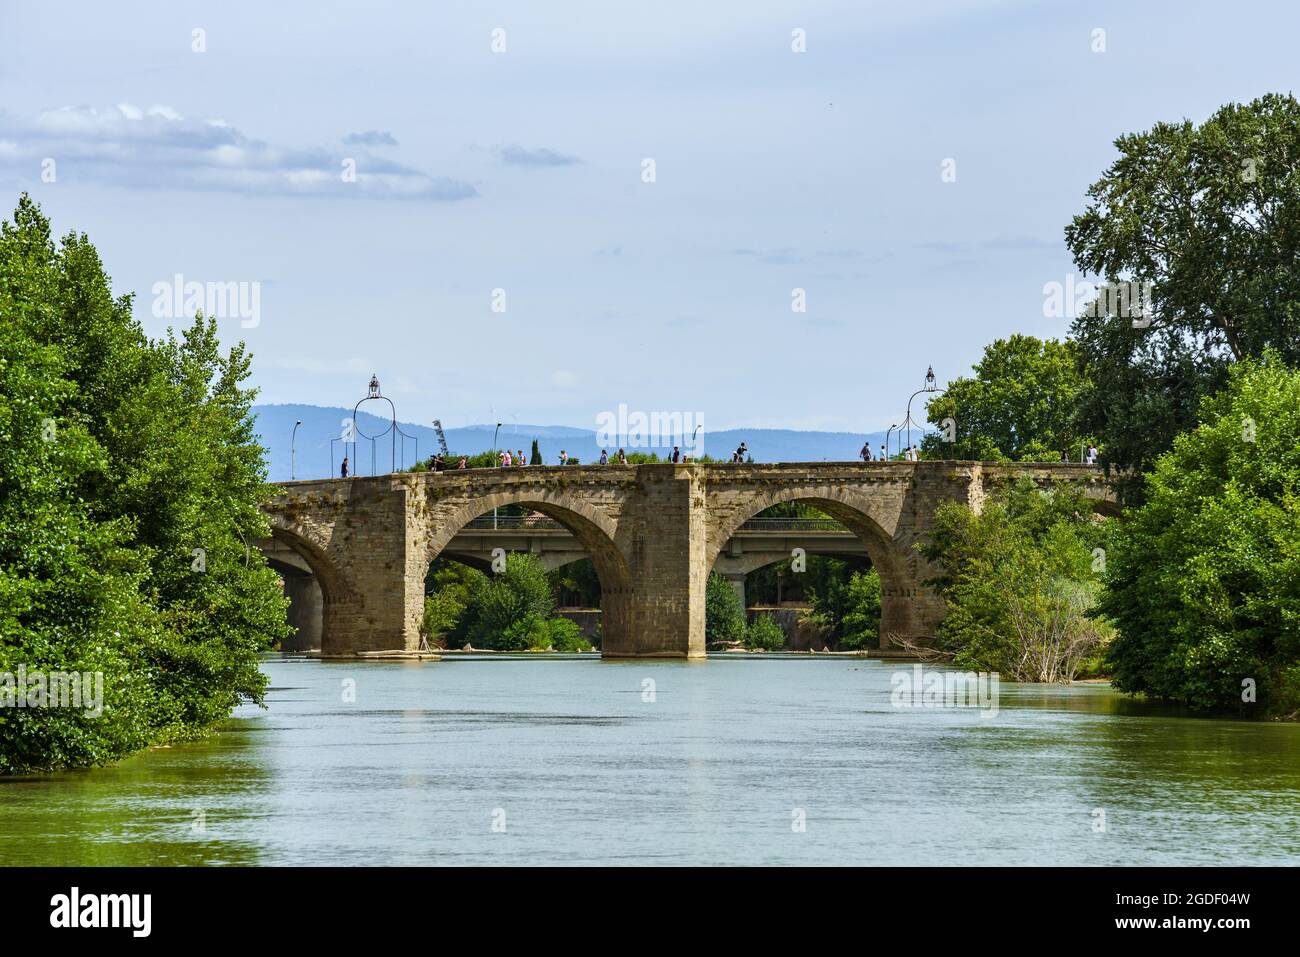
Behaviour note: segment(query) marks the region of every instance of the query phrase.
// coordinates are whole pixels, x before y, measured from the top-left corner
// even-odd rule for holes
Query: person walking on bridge
[[[681,460],[681,454],[678,446],[674,446],[671,456],[671,462],[674,464],[678,464]]]
[[[860,452],[860,456],[864,462],[872,462],[872,456],[869,441],[865,442]]]
[[[608,465],[608,459],[607,450],[602,449],[599,459],[599,465]]]
[[[349,477],[349,461],[347,456],[344,456],[342,460],[340,475],[343,479]]]
[[[733,454],[732,463],[743,463],[745,460],[747,452],[746,442],[742,441],[737,449]]]

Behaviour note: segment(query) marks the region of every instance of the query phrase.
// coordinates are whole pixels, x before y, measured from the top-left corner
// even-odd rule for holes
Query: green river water
[[[910,666],[871,659],[806,656],[712,658],[702,662],[603,662],[595,658],[449,658],[439,662],[339,663],[276,657],[263,664],[272,682],[266,709],[241,707],[219,734],[196,744],[147,751],[109,768],[0,782],[0,863],[7,865],[388,864],[1300,864],[1300,725],[1192,718],[1130,701],[1103,685],[1051,687],[1002,683],[996,716],[971,708],[897,708],[891,702],[891,676]]]

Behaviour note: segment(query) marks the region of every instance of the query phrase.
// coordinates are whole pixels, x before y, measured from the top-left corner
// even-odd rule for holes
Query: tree
[[[543,621],[550,619],[554,610],[554,600],[546,573],[537,557],[525,552],[514,552],[507,557],[505,570],[498,574],[473,578],[461,634],[476,647],[501,650],[523,650],[528,645],[518,643],[521,633],[518,629],[508,637],[506,633],[511,626],[530,616]]]
[[[1074,423],[1080,391],[1085,386],[1078,373],[1076,349],[1070,341],[1042,340],[1026,335],[1014,335],[986,346],[982,359],[974,366],[975,377],[953,380],[944,394],[932,398],[927,408],[928,422],[940,427],[946,418],[955,422],[956,443],[948,443],[941,434],[929,433],[921,440],[925,457],[976,460],[1057,461],[1063,449],[1075,449],[1091,437],[1078,434]]]
[[[1272,348],[1290,366],[1300,360],[1300,106],[1292,96],[1268,95],[1245,105],[1226,105],[1203,123],[1158,123],[1148,131],[1118,138],[1119,158],[1088,191],[1089,205],[1064,231],[1077,268],[1115,284],[1150,284],[1149,316],[1122,315],[1113,300],[1081,314],[1072,325],[1087,386],[1081,396],[1080,425],[1105,441],[1103,461],[1135,474],[1123,487],[1128,499],[1138,492],[1137,471],[1146,471],[1179,433],[1195,426],[1200,399],[1223,387],[1230,364]]]
[[[743,641],[745,633],[745,613],[736,590],[719,574],[711,573],[706,586],[706,641],[710,643],[730,643]]]
[[[777,623],[774,616],[770,614],[759,614],[747,627],[742,640],[746,648],[753,650],[776,651],[782,650],[785,646],[786,636],[784,629]]]
[[[836,644],[837,650],[859,650],[878,646],[881,609],[881,587],[878,572],[873,568],[865,572],[854,571],[849,581],[845,596],[846,611],[843,615],[840,634]]]
[[[1115,621],[1119,633],[1108,654],[1117,687],[1209,710],[1231,710],[1243,713],[1292,714],[1300,710],[1300,443],[1300,373],[1287,368],[1270,351],[1263,361],[1243,360],[1231,370],[1225,390],[1201,401],[1198,428],[1175,439],[1172,450],[1159,458],[1145,484],[1145,502],[1123,526],[1108,556],[1107,594],[1101,608]]]
[[[0,709],[0,772],[102,764],[146,745],[199,736],[241,701],[260,702],[267,682],[258,667],[258,654],[287,633],[285,600],[277,577],[251,542],[271,532],[258,507],[269,491],[250,412],[254,393],[242,387],[251,361],[242,343],[222,355],[213,322],[199,317],[182,335],[151,342],[132,318],[130,297],[114,298],[96,250],[84,235],[68,234],[56,248],[46,219],[26,195],[0,233],[0,319],[6,327],[0,363],[0,612],[0,670],[102,671],[105,714],[93,720],[74,708]]]
[[[1101,590],[1095,548],[1103,548],[1108,528],[1090,520],[1091,507],[1081,490],[1062,487],[1041,493],[1031,479],[1022,479],[976,513],[964,504],[946,503],[937,510],[933,532],[921,550],[945,570],[933,583],[947,603],[947,612],[937,634],[939,652],[960,667],[999,673],[1012,680],[1045,682],[1070,681],[1108,638],[1108,625],[1089,617]]]
[[[539,447],[538,439],[532,440],[529,465],[535,466],[543,464],[543,459]]]

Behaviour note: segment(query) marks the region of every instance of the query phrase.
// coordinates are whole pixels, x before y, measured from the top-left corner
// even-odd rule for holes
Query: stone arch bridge
[[[936,508],[943,502],[963,502],[978,510],[992,489],[1027,474],[1043,486],[1079,482],[1102,510],[1114,510],[1115,496],[1101,473],[1089,466],[926,461],[919,462],[545,466],[395,474],[372,477],[289,482],[263,507],[271,522],[275,547],[290,549],[318,579],[322,601],[321,654],[329,658],[370,652],[418,650],[427,569],[475,519],[501,506],[523,505],[550,518],[566,529],[593,561],[602,590],[602,652],[605,657],[703,657],[705,588],[709,571],[749,519],[772,505],[803,500],[830,515],[856,536],[882,580],[881,648],[930,639],[944,612],[942,600],[925,583],[937,573],[914,547],[930,528]]]

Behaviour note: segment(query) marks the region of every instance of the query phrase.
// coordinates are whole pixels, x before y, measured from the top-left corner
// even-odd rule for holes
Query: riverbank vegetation
[[[270,532],[257,507],[268,494],[262,455],[252,429],[249,356],[242,344],[222,353],[214,321],[198,318],[182,333],[151,341],[133,318],[131,297],[114,295],[95,248],[84,234],[69,233],[57,244],[38,206],[25,196],[0,231],[0,563],[0,696],[0,774],[77,767],[109,762],[143,747],[200,736],[241,701],[261,702],[267,681],[258,668],[258,655],[287,633],[286,604],[277,577],[251,543]],[[89,701],[82,681],[82,707],[44,700],[36,707],[15,707],[18,694],[31,704],[33,687],[19,688],[18,673],[102,675],[102,701]]]
[[[576,622],[556,614],[556,594],[576,582],[572,579],[544,571],[537,557],[520,551],[506,556],[500,573],[489,574],[450,560],[436,560],[428,578],[431,592],[426,599],[422,630],[429,644],[447,648],[471,647],[482,650],[509,651],[589,651],[594,640],[583,637]]]
[[[922,546],[947,569],[938,584],[950,603],[939,647],[961,665],[1047,679],[1088,665],[1094,649],[1118,688],[1206,711],[1295,716],[1300,710],[1300,441],[1300,244],[1300,105],[1292,96],[1268,95],[1250,103],[1226,105],[1203,123],[1163,123],[1116,141],[1119,158],[1088,191],[1088,206],[1064,231],[1076,267],[1106,290],[1077,311],[1067,340],[1058,344],[1017,336],[991,344],[972,379],[959,379],[928,406],[931,423],[956,422],[956,443],[928,437],[924,451],[933,458],[974,456],[1023,460],[1074,452],[1094,439],[1128,512],[1098,532],[1063,515],[1061,492],[1039,510],[1021,489],[993,503],[978,517],[955,505],[942,512],[934,540]],[[1034,512],[1057,515],[1046,525]]]

